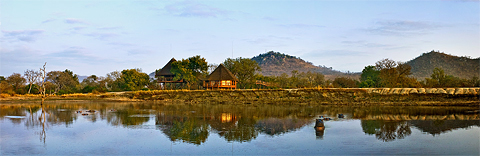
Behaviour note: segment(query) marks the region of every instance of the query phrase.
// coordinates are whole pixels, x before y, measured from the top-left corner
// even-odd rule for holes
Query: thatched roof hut
[[[176,76],[171,72],[172,66],[171,64],[174,62],[176,62],[176,59],[172,58],[161,70],[157,72],[155,76],[157,77],[162,76]]]
[[[221,64],[205,79],[203,84],[205,88],[221,88],[232,89],[236,89],[236,85],[239,80],[222,64]]]

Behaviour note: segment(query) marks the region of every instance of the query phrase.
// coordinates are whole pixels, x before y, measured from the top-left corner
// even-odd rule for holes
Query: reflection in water
[[[480,127],[480,121],[478,120],[429,120],[425,121],[410,121],[411,125],[415,126],[423,132],[429,133],[430,134],[434,136],[442,133],[446,133],[451,131],[455,129],[464,128],[468,128],[474,126]]]
[[[375,135],[377,139],[381,140],[386,142],[395,140],[396,139],[402,139],[408,136],[412,133],[409,122],[403,121],[389,121],[369,120],[362,120],[361,123],[363,130],[366,134]]]
[[[45,104],[41,106],[32,104],[24,104],[1,105],[0,119],[4,119],[8,116],[26,116],[22,119],[8,118],[14,125],[24,123],[27,128],[42,129],[38,133],[44,143],[49,126],[55,125],[64,125],[68,127],[81,117],[88,122],[106,121],[110,126],[129,128],[143,128],[137,125],[145,125],[155,118],[155,127],[172,141],[179,141],[199,145],[205,143],[211,134],[216,134],[227,141],[248,142],[256,139],[258,135],[263,134],[275,137],[284,134],[294,132],[308,125],[312,126],[319,115],[333,117],[331,122],[342,120],[360,119],[363,132],[368,135],[374,135],[377,139],[387,142],[406,138],[412,134],[412,127],[416,127],[422,131],[434,135],[445,133],[455,129],[475,126],[480,127],[479,114],[465,113],[479,108],[474,107],[414,107],[388,106],[384,107],[368,106],[303,106],[294,105],[290,106],[268,105],[167,105],[143,103],[90,103],[86,104],[78,103],[71,103],[67,104]],[[315,129],[315,138],[322,139],[325,134],[323,129]],[[336,118],[339,114],[343,114],[345,119]]]

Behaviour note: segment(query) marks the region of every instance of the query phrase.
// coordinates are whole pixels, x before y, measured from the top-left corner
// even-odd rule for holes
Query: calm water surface
[[[402,155],[410,154],[419,155],[479,155],[480,126],[478,107],[388,106],[301,106],[297,105],[283,106],[254,104],[250,105],[169,105],[150,103],[80,103],[33,104],[1,104],[0,115],[0,155],[114,155],[273,155],[330,155],[334,154],[351,155],[383,155],[387,154]],[[325,130],[314,130],[315,120],[320,116],[331,117],[330,121],[324,121]],[[337,118],[339,114],[344,114],[345,118]]]

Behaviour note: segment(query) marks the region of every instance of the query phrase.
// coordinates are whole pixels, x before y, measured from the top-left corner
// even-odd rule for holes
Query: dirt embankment
[[[267,90],[167,90],[145,91],[126,92],[116,93],[106,93],[97,95],[89,94],[71,96],[67,95],[48,97],[49,101],[60,100],[96,100],[119,101],[152,101],[164,103],[206,103],[229,104],[253,104],[257,103],[276,104],[361,104],[359,105],[370,104],[399,105],[479,105],[480,88],[346,88],[342,89],[334,88],[321,88],[319,89],[289,89]],[[7,97],[0,100],[1,102],[22,100],[21,98]],[[35,100],[35,98],[25,98],[29,100]]]

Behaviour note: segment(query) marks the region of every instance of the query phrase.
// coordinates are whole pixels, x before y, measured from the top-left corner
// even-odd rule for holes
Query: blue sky
[[[104,76],[109,72],[135,68],[141,68],[146,74],[164,66],[172,57],[179,59],[200,55],[210,63],[218,64],[230,57],[238,57],[251,58],[267,51],[275,51],[299,57],[316,65],[323,65],[341,71],[360,72],[366,65],[373,65],[376,61],[386,58],[405,62],[431,50],[437,50],[450,54],[460,56],[480,57],[480,5],[478,0],[407,0],[403,1],[391,0],[366,0],[348,1],[342,0],[290,1],[286,0],[240,1],[194,1],[145,0],[131,1],[105,0],[86,1],[74,0],[36,0],[32,1],[14,0],[1,0],[0,5],[0,75],[5,76],[31,69],[37,70],[47,61],[47,71],[68,69],[79,75],[91,75]]]

